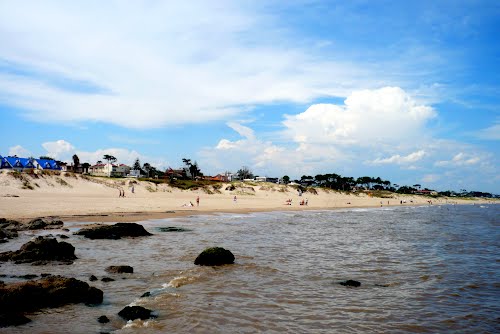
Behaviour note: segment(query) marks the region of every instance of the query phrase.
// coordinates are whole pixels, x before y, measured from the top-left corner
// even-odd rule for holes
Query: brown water
[[[82,223],[65,222],[72,232],[53,231],[49,233],[70,235],[68,241],[74,245],[79,259],[72,265],[55,265],[41,266],[2,264],[0,270],[6,282],[22,280],[11,275],[52,273],[88,281],[90,275],[114,277],[114,282],[89,282],[104,291],[104,303],[100,306],[72,305],[28,315],[34,322],[19,327],[0,329],[1,333],[262,333],[496,333],[500,332],[500,297],[499,206],[457,206],[300,212],[282,212],[235,215],[202,216],[141,222],[154,236],[145,238],[114,240],[89,240],[71,234]],[[222,246],[232,251],[237,259],[234,265],[215,268],[194,266],[193,261],[202,250],[211,246]],[[158,316],[155,320],[126,322],[117,316],[118,311],[130,304],[140,305],[155,311]],[[22,234],[19,239],[0,245],[0,251],[14,250],[40,232]],[[135,274],[108,274],[104,270],[108,265],[133,265]],[[336,283],[347,279],[355,279],[362,283],[361,288],[347,288]],[[158,227],[182,227],[191,230],[186,232],[159,232]],[[107,315],[112,321],[108,324],[98,324],[97,317]],[[145,291],[151,291],[152,297],[140,298]]]

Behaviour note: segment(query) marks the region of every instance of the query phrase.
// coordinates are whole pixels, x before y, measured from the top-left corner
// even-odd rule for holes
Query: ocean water
[[[256,213],[245,215],[225,214],[139,222],[154,236],[145,238],[114,240],[88,240],[72,234],[82,223],[65,222],[71,232],[51,231],[27,233],[6,244],[0,244],[0,251],[14,250],[34,236],[43,233],[66,234],[71,237],[66,240],[75,246],[78,259],[73,265],[32,266],[3,263],[0,268],[6,282],[22,280],[12,275],[53,273],[88,281],[90,275],[114,277],[114,282],[88,282],[104,291],[104,302],[101,306],[70,305],[29,314],[33,322],[23,326],[0,329],[1,333],[328,333],[500,333],[500,205],[443,206],[405,207],[319,211]],[[221,267],[198,267],[192,262],[204,248],[220,246],[232,251],[236,258],[235,264]],[[118,317],[117,312],[127,305],[140,305],[153,310],[158,317],[152,320],[127,322]],[[104,269],[110,265],[132,265],[135,274],[107,274]],[[360,281],[362,285],[358,288],[345,287],[337,283],[348,279]],[[161,232],[160,227],[173,227],[188,229],[184,232]],[[101,325],[96,319],[102,315],[109,316],[111,323]],[[139,297],[149,290],[151,297]]]

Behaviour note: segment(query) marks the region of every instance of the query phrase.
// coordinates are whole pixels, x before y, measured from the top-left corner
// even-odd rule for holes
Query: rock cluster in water
[[[235,259],[234,255],[230,251],[225,249],[221,247],[214,247],[203,250],[203,252],[198,255],[194,262],[195,265],[210,266],[215,266],[227,264],[233,264]]]
[[[67,304],[79,303],[94,304],[98,304],[102,303],[103,297],[103,292],[95,287],[91,287],[86,283],[73,278],[68,278],[60,276],[50,276],[39,280],[20,283],[13,283],[0,286],[0,327],[22,324],[31,321],[22,314],[25,312],[35,311],[49,307],[58,307]]]
[[[18,221],[4,218],[0,218],[0,242],[6,242],[10,239],[14,238],[18,236],[18,231],[32,230],[45,229],[58,229],[63,226],[63,222],[59,220],[48,221],[38,218],[32,220],[26,223],[22,223]]]
[[[143,307],[139,306],[127,306],[117,314],[121,317],[126,320],[132,320],[139,319],[144,320],[155,317],[152,313],[152,311]]]
[[[18,251],[9,251],[0,253],[0,261],[15,261],[15,263],[26,263],[43,264],[49,261],[58,261],[66,263],[71,263],[77,258],[74,253],[75,249],[72,245],[66,242],[59,242],[54,238],[48,238],[40,236],[31,241],[30,241],[22,246]]]
[[[148,236],[153,235],[146,231],[142,225],[134,223],[117,223],[113,225],[107,225],[95,224],[87,228],[83,228],[73,234],[82,235],[87,238],[92,239],[119,239],[123,237],[131,237]]]
[[[126,265],[123,265],[119,266],[110,266],[106,268],[106,271],[112,273],[133,273],[133,267]]]

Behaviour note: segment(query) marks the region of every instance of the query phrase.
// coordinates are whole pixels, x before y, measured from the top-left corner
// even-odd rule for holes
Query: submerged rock
[[[31,319],[28,318],[21,313],[17,313],[1,314],[0,312],[0,328],[4,327],[17,326],[25,324],[31,322]]]
[[[235,259],[234,255],[230,251],[220,247],[213,247],[204,250],[195,260],[194,263],[195,265],[210,266],[214,266],[228,264],[233,264]]]
[[[362,284],[358,281],[352,280],[349,280],[345,281],[339,282],[340,285],[352,287],[360,287],[361,285]]]
[[[188,229],[187,229],[179,227],[157,227],[156,229],[160,232],[187,232],[192,230]]]
[[[94,281],[98,280],[96,276],[95,275],[91,275],[89,278],[89,281]]]
[[[148,236],[153,235],[146,231],[142,225],[134,223],[117,223],[113,225],[106,225],[96,224],[91,226],[87,228],[83,228],[73,234],[82,235],[87,238],[92,239],[119,239],[122,237],[131,237]]]
[[[151,292],[147,291],[149,292],[144,292],[146,293],[142,294],[140,298],[144,298],[149,297],[151,296]]]
[[[156,317],[156,316],[152,315],[152,311],[143,307],[139,306],[127,306],[117,314],[121,317],[126,320],[133,320],[138,319],[145,320]]]
[[[14,261],[17,263],[31,263],[33,262],[44,263],[44,261],[59,261],[67,263],[72,263],[73,260],[77,258],[74,253],[75,249],[72,245],[66,242],[59,242],[54,238],[47,238],[40,236],[31,241],[30,241],[22,246],[18,251],[11,251],[0,253],[0,261]]]
[[[115,279],[108,277],[104,277],[100,280],[103,282],[110,282],[115,281]]]
[[[133,267],[125,265],[120,265],[122,266],[110,266],[105,269],[107,272],[114,273],[133,273]]]
[[[108,323],[110,321],[108,317],[104,315],[103,315],[99,317],[98,320],[99,323]]]
[[[68,278],[60,276],[51,276],[42,279],[20,283],[14,283],[5,285],[0,288],[0,314],[5,315],[10,315],[18,313],[34,311],[49,307],[57,307],[68,304],[80,303],[93,304],[98,304],[102,303],[103,297],[103,292],[95,287],[91,287],[86,283],[73,278]]]

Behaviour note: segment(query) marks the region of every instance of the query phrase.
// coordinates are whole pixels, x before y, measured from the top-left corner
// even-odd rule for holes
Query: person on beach
[[[236,203],[237,201],[237,196],[235,195],[233,199],[233,202]]]
[[[134,185],[132,185],[131,189],[131,193],[135,193],[134,192],[135,188],[134,190]]]
[[[200,198],[198,195],[196,199],[197,207],[199,207],[200,199]]]

